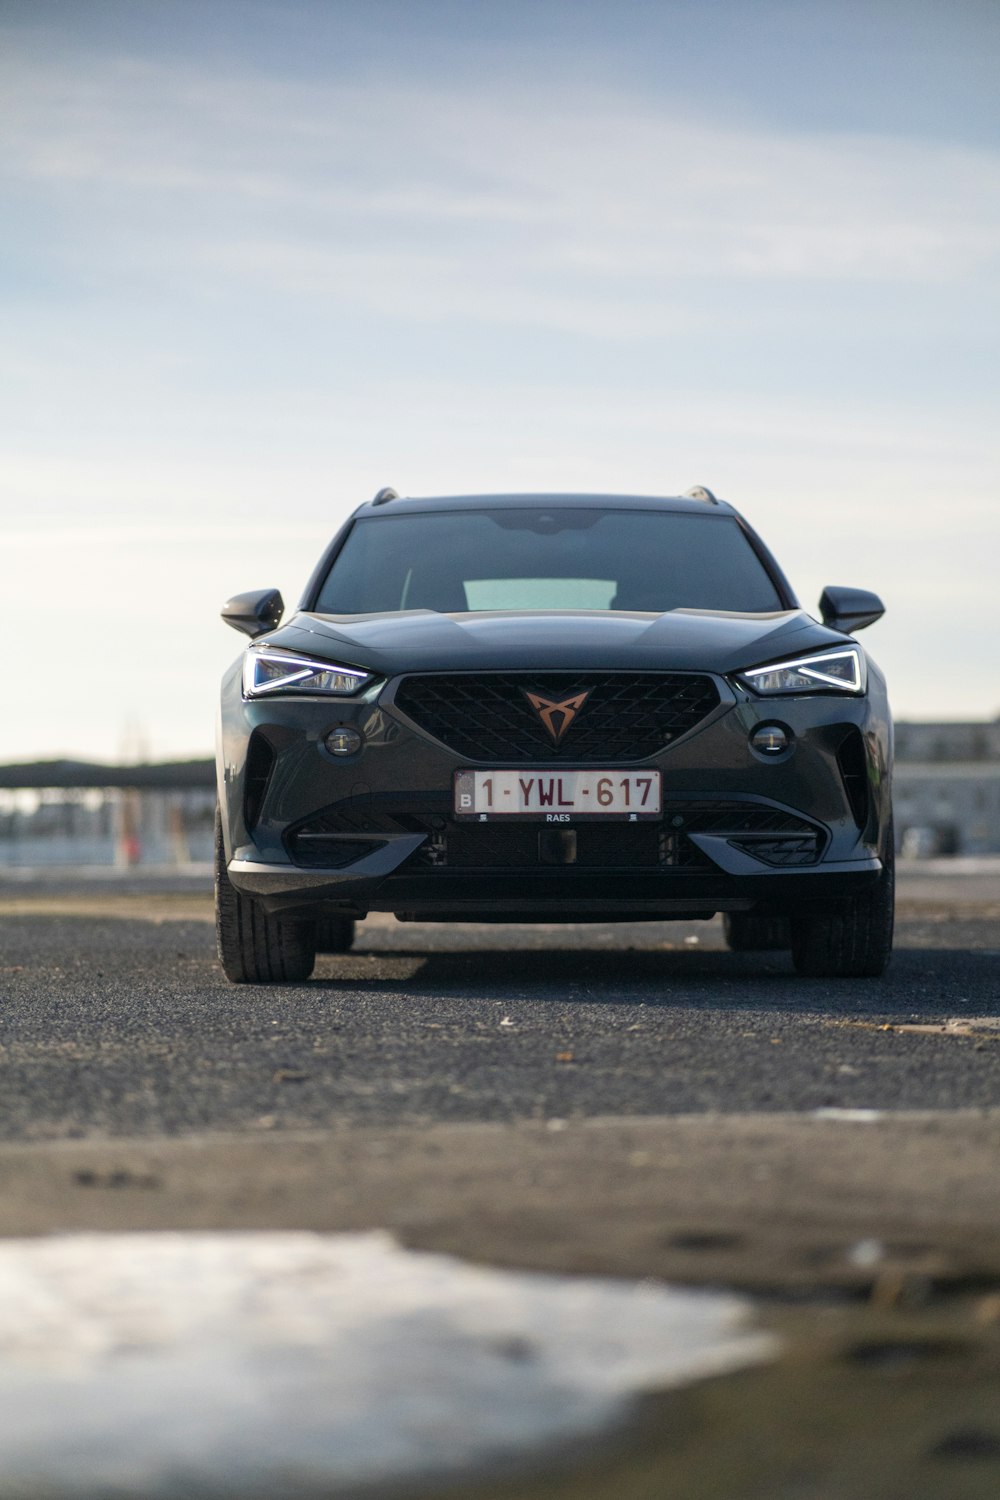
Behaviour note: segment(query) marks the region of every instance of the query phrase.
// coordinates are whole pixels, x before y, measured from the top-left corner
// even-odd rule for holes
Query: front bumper
[[[467,762],[393,711],[391,693],[358,702],[243,700],[235,681],[228,683],[223,701],[219,786],[230,880],[272,912],[297,913],[390,911],[429,920],[592,920],[703,916],[718,911],[788,912],[850,898],[877,879],[890,835],[890,731],[885,696],[804,698],[765,702],[726,689],[718,712],[646,763],[662,770],[665,812],[658,828],[645,824],[643,837],[660,841],[634,859],[627,853],[587,856],[593,837],[583,819],[569,829],[579,836],[581,857],[568,864],[550,862],[543,849],[479,861],[469,847],[470,829],[451,817],[452,774]],[[815,857],[788,867],[759,856],[770,813],[786,831],[797,821],[813,841]],[[779,718],[793,732],[794,751],[777,761],[764,761],[748,744],[754,727]],[[748,836],[691,816],[711,806],[760,811],[757,832]],[[359,728],[366,739],[362,753],[338,761],[323,748],[326,734],[339,724]],[[267,748],[267,776],[254,772],[254,746]],[[683,848],[670,840],[679,817]],[[853,746],[850,776],[843,753],[848,741]],[[299,834],[315,840],[307,855]]]

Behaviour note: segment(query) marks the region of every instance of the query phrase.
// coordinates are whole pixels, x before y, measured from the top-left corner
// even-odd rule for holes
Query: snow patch
[[[508,1272],[471,1266],[448,1256],[405,1251],[385,1233],[326,1235],[297,1233],[90,1234],[0,1243],[0,1496],[13,1497],[51,1486],[65,1498],[102,1492],[164,1497],[208,1490],[215,1496],[293,1495],[480,1469],[545,1444],[593,1434],[624,1417],[635,1395],[730,1371],[771,1356],[775,1340],[750,1329],[747,1303],[731,1296],[604,1280]]]

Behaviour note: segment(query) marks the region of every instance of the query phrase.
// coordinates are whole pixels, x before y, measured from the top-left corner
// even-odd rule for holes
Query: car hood
[[[308,653],[389,676],[402,672],[425,671],[630,669],[635,670],[706,670],[726,674],[787,655],[841,644],[846,637],[823,626],[801,610],[761,614],[741,614],[679,609],[663,614],[616,611],[556,611],[443,614],[425,610],[389,614],[334,616],[300,613],[266,637],[267,644]]]

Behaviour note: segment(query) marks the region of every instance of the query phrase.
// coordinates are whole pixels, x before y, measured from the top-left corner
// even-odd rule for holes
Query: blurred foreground
[[[0,1496],[52,1500],[219,1500],[240,1497],[420,1496],[424,1500],[830,1500],[992,1500],[1000,1490],[1000,1240],[995,1166],[1000,1148],[999,876],[993,864],[955,876],[921,869],[905,874],[896,954],[884,980],[798,980],[785,954],[729,954],[718,922],[517,928],[402,925],[385,916],[361,924],[354,952],[322,959],[309,984],[254,989],[226,984],[214,962],[208,878],[140,868],[7,877],[0,892],[5,1081],[0,1152],[0,1234],[23,1239],[10,1252],[22,1290],[6,1299],[14,1330],[0,1375],[12,1420],[23,1377],[35,1382],[31,1442],[17,1423],[0,1455]],[[668,1284],[735,1289],[752,1301],[754,1327],[780,1340],[774,1360],[670,1391],[651,1366],[615,1426],[585,1425],[552,1444],[539,1432],[497,1447],[489,1373],[541,1404],[573,1397],[536,1326],[599,1276],[628,1301]],[[407,1306],[402,1354],[377,1322],[362,1330],[351,1278],[320,1285],[312,1250],[305,1280],[276,1260],[238,1296],[233,1327],[193,1317],[204,1371],[239,1369],[244,1416],[192,1399],[155,1273],[164,1256],[184,1267],[206,1242],[222,1269],[238,1267],[241,1233],[322,1237],[379,1229],[410,1250],[553,1277],[551,1301],[482,1323],[466,1303],[456,1343],[426,1297],[426,1268],[401,1266],[392,1294]],[[140,1445],[116,1437],[116,1400],[88,1402],[85,1370],[38,1375],[47,1360],[70,1357],[62,1297],[83,1312],[89,1364],[102,1391],[136,1371],[128,1398],[156,1415],[161,1380],[179,1416],[153,1426],[152,1467],[136,1468]],[[393,1431],[398,1417],[412,1445],[399,1488],[344,1466],[338,1429]],[[316,1297],[354,1331],[358,1380],[338,1384],[310,1309]],[[280,1446],[238,1441],[246,1411],[289,1392]],[[460,1478],[431,1477],[436,1458],[462,1457],[481,1436],[486,1447]],[[101,1469],[101,1445],[74,1446],[79,1422],[110,1435],[117,1474]],[[453,1385],[433,1388],[420,1368],[425,1346],[446,1362]],[[61,1479],[36,1485],[61,1451],[77,1455]],[[362,1400],[380,1367],[387,1382],[369,1409]]]

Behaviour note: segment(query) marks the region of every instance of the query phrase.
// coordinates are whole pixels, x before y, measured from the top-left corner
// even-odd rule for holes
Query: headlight
[[[757,695],[766,696],[812,693],[864,694],[866,687],[865,659],[859,648],[847,647],[774,663],[737,674],[737,680]]]
[[[349,696],[358,693],[375,674],[274,648],[250,646],[246,652],[243,670],[243,692],[245,697],[251,698],[274,694],[321,695]]]

